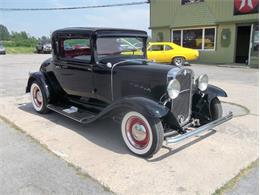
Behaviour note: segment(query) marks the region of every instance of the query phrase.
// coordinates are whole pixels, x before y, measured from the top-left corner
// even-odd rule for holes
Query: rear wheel
[[[212,120],[215,120],[222,117],[223,113],[223,111],[222,106],[220,100],[216,97],[211,101],[210,110]]]
[[[161,148],[163,141],[163,128],[160,120],[158,119],[148,119],[143,115],[140,113],[134,111],[130,111],[125,114],[122,120],[121,127],[121,131],[123,139],[126,145],[130,151],[139,156],[146,157],[152,156],[154,154]]]
[[[177,66],[181,66],[184,65],[185,59],[184,58],[179,56],[180,57],[174,57],[172,60],[172,64]]]
[[[48,103],[46,92],[42,89],[42,87],[39,82],[35,81],[33,81],[31,85],[30,91],[31,99],[33,106],[36,111],[40,113],[47,113],[49,111],[47,107],[47,103]]]

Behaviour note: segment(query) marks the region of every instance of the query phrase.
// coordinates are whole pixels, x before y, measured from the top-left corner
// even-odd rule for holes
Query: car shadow
[[[40,116],[56,124],[64,127],[68,129],[77,133],[89,141],[99,146],[120,154],[127,154],[134,155],[127,149],[121,136],[120,125],[114,122],[111,118],[107,118],[99,119],[90,124],[81,124],[66,117],[54,112],[50,112],[47,114],[40,114],[35,111],[31,103],[26,103],[24,104],[18,105],[18,108],[25,112],[36,115]],[[154,158],[152,157],[144,160],[148,162],[156,162],[164,159],[183,150],[192,145],[214,134],[217,131],[213,130],[208,133],[202,136],[198,137],[198,138],[179,147],[174,149],[170,147],[164,145],[163,148],[168,150],[168,152],[159,156]]]
[[[149,162],[155,162],[160,161],[164,159],[181,151],[206,138],[216,133],[216,130],[210,130],[209,132],[201,136],[198,136],[197,139],[191,141],[174,149],[165,145],[164,145],[161,147],[165,149],[169,151],[168,152],[159,156],[155,158],[149,159],[146,160]]]
[[[120,126],[111,119],[109,118],[99,119],[90,124],[82,124],[75,121],[52,111],[47,114],[40,114],[35,111],[31,103],[27,103],[25,104],[19,105],[19,109],[28,113],[40,116],[56,124],[64,127],[68,129],[77,133],[89,141],[99,146],[120,154],[131,154],[126,147],[121,136]]]

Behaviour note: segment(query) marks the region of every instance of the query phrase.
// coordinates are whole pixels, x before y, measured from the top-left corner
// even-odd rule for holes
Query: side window
[[[165,51],[168,51],[173,49],[171,46],[167,45],[165,47]]]
[[[68,39],[65,39],[61,40],[60,47],[61,48],[60,57],[66,60],[83,61],[81,62],[90,63],[91,61],[91,53],[90,42],[89,38],[72,38]]]
[[[150,47],[150,51],[163,51],[164,49],[163,50],[163,45],[153,45]]]

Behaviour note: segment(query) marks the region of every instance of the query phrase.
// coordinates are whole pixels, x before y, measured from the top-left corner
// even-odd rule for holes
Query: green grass
[[[212,195],[224,195],[225,193],[226,192],[230,190],[239,182],[241,178],[249,173],[251,169],[258,166],[259,164],[259,159],[258,159],[254,161],[249,165],[243,169],[233,178],[221,187],[215,191]]]
[[[34,47],[21,47],[23,46],[19,47],[7,47],[9,46],[5,47],[7,54],[27,54],[34,53],[35,49]]]

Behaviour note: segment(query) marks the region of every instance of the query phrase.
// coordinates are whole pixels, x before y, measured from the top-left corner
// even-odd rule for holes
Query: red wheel
[[[142,156],[149,156],[155,153],[161,148],[163,140],[163,129],[160,121],[153,121],[153,120],[149,122],[143,115],[137,112],[127,112],[123,118],[121,126],[121,132],[125,143],[129,150],[137,155]]]

